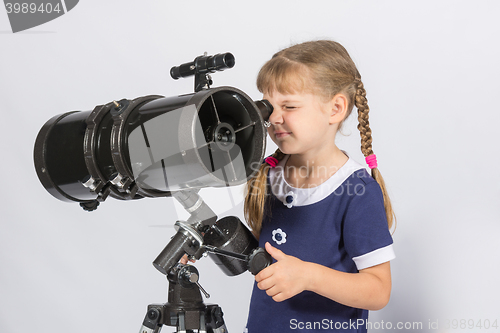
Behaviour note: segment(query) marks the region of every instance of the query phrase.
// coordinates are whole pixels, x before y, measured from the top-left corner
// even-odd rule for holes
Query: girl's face
[[[311,93],[303,93],[283,94],[275,91],[271,94],[264,94],[264,99],[266,99],[272,104],[274,109],[268,121],[271,123],[268,132],[271,138],[278,146],[283,153],[288,154],[304,154],[321,152],[321,148],[334,144],[335,136],[338,126],[338,121],[339,116],[335,97],[330,101],[325,102],[318,96]]]

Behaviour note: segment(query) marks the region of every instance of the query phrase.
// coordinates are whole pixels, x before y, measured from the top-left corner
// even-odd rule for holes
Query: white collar
[[[270,168],[269,176],[272,193],[289,208],[293,206],[303,206],[313,204],[322,200],[329,196],[332,193],[354,172],[365,167],[350,158],[348,160],[343,166],[328,179],[318,186],[310,188],[296,188],[287,183],[284,176],[284,170],[287,160],[290,155],[286,155],[278,164],[275,168]]]

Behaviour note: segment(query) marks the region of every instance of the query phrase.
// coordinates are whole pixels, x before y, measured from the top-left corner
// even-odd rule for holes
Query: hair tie
[[[370,156],[365,157],[365,160],[371,170],[372,169],[377,168],[377,162],[376,155],[374,154],[368,155]]]
[[[277,165],[279,161],[275,157],[271,156],[270,156],[265,159],[265,163],[267,163],[271,168],[275,168]]]

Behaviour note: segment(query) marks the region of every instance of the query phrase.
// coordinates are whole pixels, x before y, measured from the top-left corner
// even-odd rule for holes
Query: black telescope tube
[[[197,73],[212,73],[216,71],[222,71],[227,68],[232,68],[235,64],[235,59],[233,55],[229,53],[218,54],[211,56],[200,56],[196,58],[193,62],[185,63],[179,66],[175,66],[170,69],[170,74],[173,79],[178,79],[181,77],[186,77],[194,75]]]

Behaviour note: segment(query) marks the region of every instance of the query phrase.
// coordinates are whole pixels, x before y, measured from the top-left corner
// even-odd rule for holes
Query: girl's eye
[[[287,110],[292,110],[297,108],[294,106],[284,106],[284,109]]]

